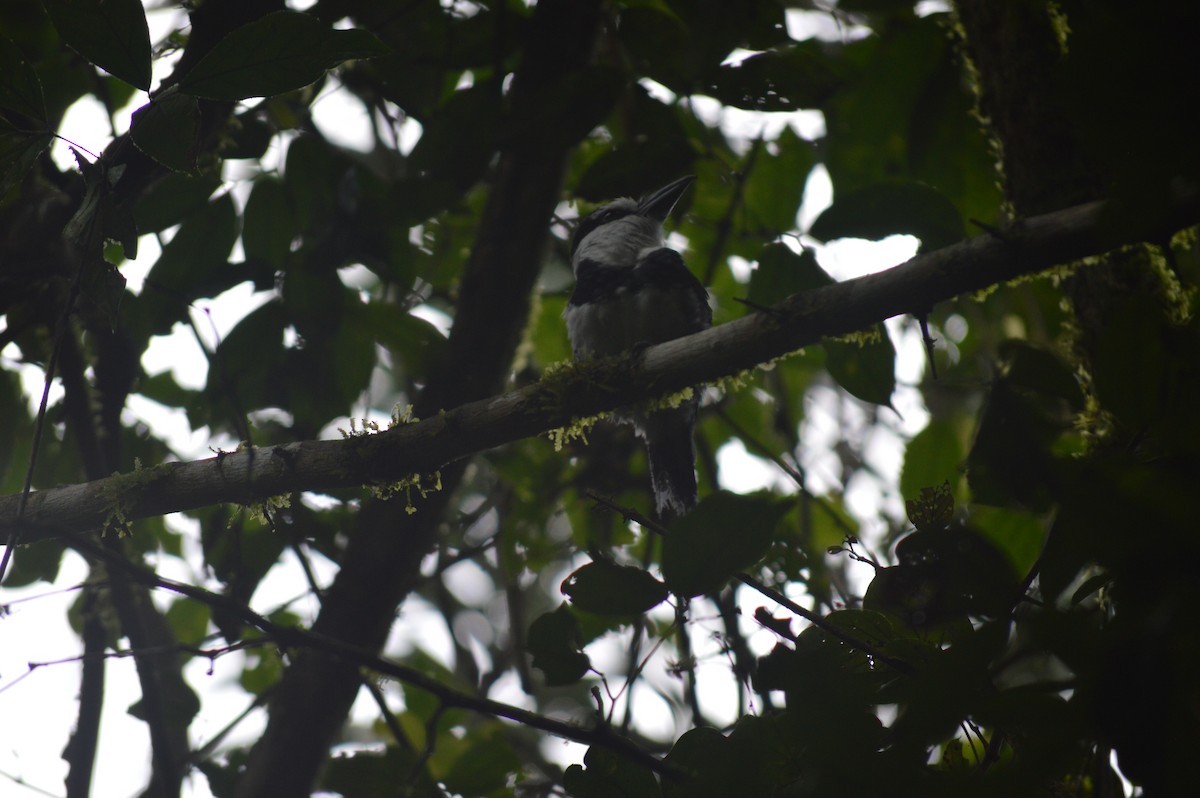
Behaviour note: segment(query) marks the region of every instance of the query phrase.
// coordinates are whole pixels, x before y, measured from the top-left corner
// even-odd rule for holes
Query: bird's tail
[[[697,503],[698,488],[694,467],[695,455],[693,434],[698,402],[694,400],[675,408],[660,410],[650,414],[639,425],[639,430],[646,441],[652,489],[655,497],[656,515],[661,522],[668,523],[690,511]]]

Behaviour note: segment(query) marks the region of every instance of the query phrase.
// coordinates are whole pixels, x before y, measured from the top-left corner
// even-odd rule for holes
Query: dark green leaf
[[[0,109],[14,111],[27,119],[31,126],[46,128],[46,111],[41,84],[35,71],[25,60],[20,48],[7,38],[0,36]],[[26,120],[12,119],[14,126],[21,127]],[[5,115],[0,115],[0,128],[8,126],[4,123]],[[36,130],[26,130],[28,134]]]
[[[344,172],[344,167],[326,142],[315,136],[300,135],[288,144],[284,173],[284,180],[290,192],[291,204],[296,214],[296,228],[301,231],[320,227],[328,222],[334,211],[334,192],[340,177]]]
[[[198,177],[176,172],[168,175],[155,183],[141,196],[134,208],[133,215],[138,231],[143,234],[160,232],[179,223],[205,205],[212,194],[222,184],[218,177]]]
[[[831,284],[835,281],[819,267],[811,250],[806,250],[798,254],[785,244],[777,242],[766,245],[758,256],[756,267],[751,276],[748,299],[757,305],[770,306],[793,294]]]
[[[825,615],[825,621],[830,625],[842,631],[855,640],[878,650],[886,646],[898,637],[898,633],[890,618],[885,614],[862,609],[838,610]]]
[[[580,633],[578,622],[565,603],[556,610],[539,616],[530,626],[527,645],[535,667],[543,671],[548,685],[557,686],[572,684],[581,680],[591,666],[588,656],[579,649]]]
[[[895,549],[899,565],[879,569],[864,598],[864,609],[895,613],[913,628],[927,629],[965,621],[968,616],[1000,617],[1008,612],[1017,598],[1017,583],[1010,561],[982,535],[960,524],[948,528],[914,532],[902,539]]]
[[[649,192],[691,171],[695,153],[690,147],[672,142],[668,135],[638,140],[614,147],[595,160],[580,179],[575,191],[576,197],[596,202]],[[688,204],[686,194],[682,202]]]
[[[764,146],[764,151],[759,154],[744,186],[747,221],[753,232],[766,238],[773,238],[782,233],[796,229],[797,216],[803,197],[807,178],[816,158],[813,144],[800,138],[790,127],[786,127],[774,142]]]
[[[362,30],[332,30],[314,16],[290,11],[279,11],[234,30],[208,52],[178,84],[180,91],[196,96],[228,101],[276,95],[304,87],[320,79],[326,71],[346,60],[371,57],[387,51],[374,35]]]
[[[906,500],[905,504],[908,517],[913,526],[922,531],[934,531],[946,528],[953,518],[955,507],[954,498],[948,480],[937,487],[922,487],[917,496]]]
[[[964,237],[963,222],[957,209],[941,192],[927,185],[913,182],[887,182],[874,185],[837,198],[814,222],[809,233],[819,240],[826,241],[842,238],[877,240],[896,234],[910,234],[920,239],[922,251],[934,250],[959,241]]]
[[[225,159],[259,159],[264,155],[276,135],[276,128],[256,115],[242,114],[237,119],[237,123],[229,133],[228,138],[222,141],[220,156]],[[255,107],[254,112],[261,110]]]
[[[1047,524],[1045,519],[1037,514],[1013,509],[989,506],[977,503],[969,507],[969,518],[972,528],[977,530],[1006,555],[1017,573],[1028,574],[1041,555],[1047,539]]]
[[[281,659],[281,653],[276,649],[265,647],[248,651],[247,656],[248,661],[238,676],[238,681],[242,688],[254,695],[261,695],[275,686],[279,681],[283,672],[283,663]]]
[[[671,591],[687,598],[719,590],[734,574],[753,565],[765,555],[773,540],[776,527],[790,508],[790,504],[766,493],[739,495],[722,491],[705,498],[698,507],[674,525],[664,544],[662,567],[664,577]]]
[[[125,296],[126,280],[115,266],[102,258],[98,258],[90,263],[88,268],[83,270],[80,281],[81,301],[88,310],[96,314],[111,331],[118,326],[119,310],[122,301]]]
[[[42,0],[49,16],[64,42],[87,60],[117,77],[144,91],[149,91],[152,77],[149,32],[141,0]]]
[[[189,217],[166,246],[146,279],[146,288],[138,299],[150,309],[151,329],[155,334],[165,334],[173,323],[185,317],[188,304],[197,298],[216,295],[240,281],[243,276],[225,261],[237,237],[237,217],[232,198],[227,194],[208,203],[198,212]]]
[[[498,138],[497,134],[502,110],[501,98],[494,85],[488,82],[455,92],[427,123],[420,139],[410,154],[410,165],[417,176],[463,188],[467,188],[480,177],[493,156]]]
[[[843,193],[870,186],[885,178],[905,178],[922,179],[924,175],[912,173],[911,163],[912,153],[907,133],[912,126],[926,124],[921,117],[920,100],[929,81],[939,75],[947,61],[953,56],[945,30],[934,15],[923,19],[896,20],[872,36],[848,43],[832,55],[845,72],[847,85],[832,96],[822,108],[826,117],[827,135],[823,143],[822,161],[827,168],[836,190]]]
[[[519,139],[534,136],[552,146],[552,140],[547,137],[552,134],[556,140],[571,144],[579,141],[601,122],[610,111],[626,84],[626,74],[610,67],[595,66],[573,72],[554,82],[536,98],[535,107],[523,109],[516,119],[516,125],[504,131],[507,137]]]
[[[521,764],[506,736],[503,728],[498,724],[490,724],[473,730],[462,750],[445,770],[441,779],[450,792],[457,795],[491,795],[505,787],[512,775],[521,769]]]
[[[164,617],[178,641],[184,645],[200,645],[207,636],[211,611],[208,606],[199,602],[186,597],[181,597],[173,602],[166,612]]]
[[[194,173],[196,168],[200,115],[198,104],[195,98],[176,94],[172,94],[160,99],[153,100],[134,113],[130,132],[136,145],[140,150],[166,167],[179,172]]]
[[[753,55],[735,64],[722,65],[715,73],[707,92],[728,105],[753,111],[786,112],[821,106],[843,82],[835,61],[826,54],[820,41],[811,40]]]
[[[41,541],[21,545],[20,549],[14,553],[5,576],[4,585],[12,587],[26,586],[38,581],[53,583],[58,574],[64,552],[62,545],[52,541]]]
[[[912,177],[937,188],[949,198],[964,218],[999,224],[1002,198],[996,171],[996,157],[973,110],[977,98],[965,88],[960,61],[947,55],[942,57],[929,79],[912,110],[908,125],[908,159]]]
[[[1072,429],[1074,415],[1062,398],[1017,385],[1002,375],[993,382],[979,420],[974,442],[967,458],[968,479],[975,500],[994,505],[1040,509],[1047,506],[1051,485],[1054,481],[1052,446],[1060,435]]]
[[[564,774],[563,785],[573,798],[660,798],[661,794],[657,781],[652,772],[625,757],[598,746],[590,747],[583,758],[586,769],[578,765],[571,765]]]
[[[0,127],[0,198],[4,197],[13,187],[19,183],[39,156],[47,149],[54,139],[53,134],[46,132],[29,135]]]
[[[242,240],[247,259],[262,259],[274,269],[281,269],[289,252],[294,235],[294,217],[287,190],[282,181],[273,177],[260,177],[255,183],[244,209]]]
[[[965,453],[955,424],[934,417],[926,427],[911,440],[905,448],[905,458],[900,477],[900,494],[909,497],[915,496],[923,488],[940,484],[948,480],[952,486],[956,486],[961,478]]]
[[[1130,296],[1114,312],[1109,313],[1096,345],[1091,366],[1095,390],[1103,409],[1113,413],[1121,424],[1130,431],[1139,431],[1154,423],[1178,377],[1192,364],[1184,362],[1164,345],[1170,339],[1164,324],[1152,320],[1160,313],[1157,298]]]
[[[997,351],[1001,358],[1006,379],[1014,386],[1047,397],[1059,398],[1066,402],[1072,412],[1083,411],[1084,399],[1077,377],[1068,364],[1056,353],[1036,346],[1022,339],[1006,339],[999,344]]]
[[[711,77],[734,49],[773,50],[791,42],[788,37],[782,6],[769,0],[743,0],[735,10],[718,2],[666,3],[626,3],[620,17],[619,34],[622,44],[628,48],[640,73],[657,81],[679,94],[689,94],[711,83]]]
[[[105,240],[120,245],[122,255],[129,260],[136,259],[138,251],[138,238],[139,234],[132,212],[127,206],[110,203],[107,208],[103,223],[102,233]],[[114,252],[109,260],[119,266],[119,258]]]
[[[427,373],[440,359],[445,349],[446,339],[434,325],[424,319],[408,314],[398,312],[394,306],[382,303],[370,303],[363,308],[364,323],[368,325],[371,338],[391,351],[395,358],[393,369],[415,375]],[[558,320],[561,334],[561,315]]]
[[[332,361],[331,376],[333,389],[322,394],[326,401],[320,404],[325,408],[319,413],[319,423],[323,424],[329,420],[344,413],[346,408],[366,389],[376,362],[375,340],[365,318],[364,307],[352,293],[339,285],[338,293],[329,297],[331,303],[335,296],[344,304],[343,322],[330,340],[328,354]],[[309,380],[301,377],[302,372],[292,371],[294,391],[312,393],[308,388],[311,384]]]
[[[156,375],[142,378],[138,385],[138,393],[143,396],[166,407],[186,407],[195,396],[195,392],[181,387],[168,370]]]
[[[654,190],[684,175],[696,173],[696,148],[676,110],[664,105],[639,86],[632,90],[632,119],[626,120],[624,110],[621,115],[621,129],[628,123],[633,125],[623,137],[602,148],[599,155],[590,161],[574,187],[573,193],[576,198],[598,203],[623,196],[637,196]],[[682,198],[680,210],[689,207],[698,197],[690,189]]]
[[[220,407],[227,415],[241,417],[247,411],[264,407],[289,406],[293,403],[288,394],[287,352],[282,348],[284,330],[287,324],[287,317],[282,302],[268,302],[244,317],[221,342],[216,351],[213,366],[209,369],[206,394],[223,400]]]
[[[439,789],[419,760],[419,753],[389,745],[382,754],[363,750],[331,757],[322,771],[320,785],[323,789],[349,796],[360,795],[382,795],[395,793],[397,784],[404,783],[405,795],[414,798],[440,798],[446,794]]]
[[[665,586],[643,569],[630,566],[620,566],[602,559],[587,564],[576,570],[563,581],[560,591],[571,598],[573,606],[585,611],[603,615],[615,615],[630,616],[639,615],[656,606],[667,598],[668,592]]]
[[[895,389],[895,348],[883,325],[877,325],[878,336],[866,343],[839,341],[824,341],[823,345],[826,351],[826,366],[830,374],[848,393],[864,401],[883,406],[890,406],[891,396]]]
[[[664,760],[669,765],[688,775],[682,783],[671,780],[663,780],[663,798],[721,798],[741,794],[744,778],[734,745],[716,729],[700,727],[691,729],[678,739]]]

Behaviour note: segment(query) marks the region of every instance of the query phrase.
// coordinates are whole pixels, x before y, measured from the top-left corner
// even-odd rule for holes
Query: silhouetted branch
[[[324,491],[359,485],[384,484],[415,474],[427,474],[477,452],[536,435],[595,414],[740,373],[828,337],[848,334],[887,319],[1075,260],[1187,227],[1200,220],[1200,203],[1194,193],[1180,199],[1151,227],[1138,215],[1129,215],[1133,226],[1122,225],[1122,209],[1110,202],[1089,203],[1016,223],[1003,240],[987,234],[917,257],[885,271],[791,296],[774,307],[775,314],[754,314],[694,335],[647,348],[640,358],[573,367],[520,390],[468,403],[377,435],[334,441],[306,441],[186,463],[167,463],[139,473],[33,492],[21,522],[23,540],[30,542],[102,525],[118,506],[129,520],[228,502],[251,502],[294,491]],[[0,497],[0,532],[8,533],[18,521],[19,496]]]
[[[103,546],[87,541],[76,541],[78,550],[91,558],[101,560],[113,570],[118,570],[131,582],[171,591],[234,615],[267,635],[273,643],[283,648],[317,650],[430,693],[445,707],[463,709],[511,720],[565,739],[606,748],[667,778],[677,778],[681,775],[662,761],[625,737],[621,737],[604,723],[588,728],[557,720],[508,704],[454,690],[417,669],[389,660],[370,651],[319,633],[278,624],[255,612],[240,602],[205,589],[164,578],[149,570],[136,566]],[[130,651],[130,655],[141,656],[184,651],[210,657],[215,651],[175,645],[172,652],[154,650]],[[240,645],[259,645],[265,641],[255,640]],[[227,648],[215,650],[224,653]]]

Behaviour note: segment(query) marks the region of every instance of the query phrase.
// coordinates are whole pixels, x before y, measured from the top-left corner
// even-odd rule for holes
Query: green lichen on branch
[[[272,514],[280,510],[291,507],[291,496],[287,494],[273,496],[267,497],[261,501],[249,503],[244,506],[249,518],[256,521],[265,526],[273,527]]]
[[[611,393],[621,377],[630,374],[633,361],[627,354],[613,357],[554,363],[544,370],[536,400],[538,412],[551,413],[561,410],[570,395],[580,392],[602,391]],[[587,434],[596,423],[610,416],[609,412],[599,412],[592,415],[572,418],[567,425],[549,430],[545,433],[558,452],[570,441],[580,440],[587,444]]]
[[[381,500],[390,500],[403,493],[405,498],[407,514],[412,514],[416,512],[414,497],[426,498],[429,494],[442,489],[442,484],[440,470],[429,474],[412,473],[398,480],[386,483],[376,483],[364,485],[373,496]],[[344,439],[369,437],[381,433],[383,430],[378,422],[364,418],[358,421],[351,417],[349,430],[338,428]],[[413,404],[403,405],[396,404],[393,408],[387,427],[389,430],[398,426],[418,423],[420,419],[413,415]]]
[[[569,425],[549,430],[545,433],[552,443],[556,452],[561,451],[566,444],[575,440],[580,440],[586,445],[588,441],[587,434],[596,423],[608,417],[609,413],[600,413],[586,418],[574,418]]]
[[[338,430],[344,439],[370,436],[383,431],[379,422],[367,418],[357,419],[352,417],[349,419],[350,427],[349,431],[339,426]],[[402,406],[397,403],[392,410],[390,419],[387,425],[388,430],[401,425],[418,423],[420,419],[413,415],[413,405],[409,404]]]
[[[429,494],[442,490],[441,470],[428,474],[411,474],[391,483],[372,485],[367,486],[373,496],[381,500],[390,500],[403,493],[405,500],[405,512],[410,515],[414,514],[417,510],[414,501],[414,493],[424,500]]]
[[[840,336],[832,336],[825,339],[826,340],[841,343],[853,343],[863,347],[880,342],[883,338],[883,330],[882,325],[875,325],[867,329],[859,330]]]
[[[103,531],[115,530],[122,535],[127,532],[131,516],[143,492],[152,484],[165,474],[158,468],[145,469],[139,458],[134,458],[134,471],[124,474],[116,472],[108,479],[100,489],[100,495],[105,503],[104,509],[105,519],[102,524]]]

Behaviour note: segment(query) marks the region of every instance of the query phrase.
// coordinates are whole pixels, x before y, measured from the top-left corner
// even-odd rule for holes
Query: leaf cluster
[[[378,719],[347,726],[342,756],[322,737],[306,790],[421,795],[1102,795],[1118,784],[1108,751],[1145,794],[1182,795],[1200,704],[1187,669],[1197,648],[1192,492],[1200,453],[1200,333],[1191,310],[1200,269],[1194,235],[1121,255],[1147,290],[1121,295],[1094,325],[1066,281],[1089,265],[925,309],[937,371],[907,367],[923,328],[911,319],[814,346],[703,393],[697,437],[701,506],[666,530],[637,513],[651,504],[645,455],[630,428],[602,418],[582,435],[520,440],[423,479],[399,484],[408,504],[352,489],[274,498],[247,513],[238,484],[180,522],[145,519],[111,547],[131,562],[181,560],[216,588],[125,611],[119,581],[92,580],[73,615],[82,633],[97,603],[121,610],[93,660],[148,622],[179,660],[245,650],[237,681],[251,707],[289,694],[300,653],[285,635],[268,646],[238,611],[288,567],[322,612],[312,631],[337,637],[369,616],[380,647],[403,599],[389,659],[441,687],[369,682]],[[1006,166],[984,80],[960,18],[890,0],[856,0],[804,14],[775,0],[592,3],[594,53],[583,68],[555,71],[545,33],[566,2],[320,2],[305,12],[220,0],[179,8],[171,34],[155,43],[137,0],[46,1],[0,7],[0,414],[0,486],[19,495],[31,461],[35,488],[131,471],[130,491],[154,491],[153,465],[197,454],[129,413],[143,399],[170,410],[217,452],[241,440],[272,457],[273,446],[386,423],[393,407],[430,402],[428,387],[496,372],[516,387],[539,380],[569,356],[560,317],[571,288],[569,226],[592,203],[644,193],[686,173],[698,176],[667,228],[712,295],[718,324],[834,281],[820,264],[824,243],[909,235],[928,253],[972,235],[1003,235]],[[1162,211],[1164,186],[1196,179],[1196,153],[1174,113],[1176,56],[1157,41],[1179,42],[1196,14],[1156,8],[1169,26],[1108,4],[1054,3],[1071,28],[1052,89],[1103,185],[1148,215]],[[496,196],[520,154],[567,151],[555,206],[540,207],[528,302],[479,301],[480,263],[515,276],[523,264],[485,259],[505,207],[525,207],[526,193]],[[139,660],[149,696],[136,710],[154,729],[156,779],[164,778],[164,738],[187,740],[204,680],[185,680],[179,663]],[[115,122],[111,145],[65,169],[49,153],[68,108],[95,100]],[[218,739],[177,759],[202,771],[215,795],[237,795],[249,752]],[[532,722],[501,723],[493,698],[514,696],[548,727],[590,743],[582,762],[563,767]],[[4,589],[55,580],[67,548],[57,541],[17,548]],[[201,343],[201,374],[148,370],[147,353],[189,328]],[[334,92],[363,111],[368,148],[341,145],[320,104]],[[200,309],[239,288],[259,297],[216,342],[207,336]],[[19,370],[54,370],[63,387],[39,420]],[[803,230],[797,219],[818,166],[833,183],[833,203]],[[284,602],[263,613],[277,632],[309,626],[306,614]],[[358,538],[389,539],[394,561],[361,563]],[[353,697],[364,677],[353,662],[323,688]],[[406,509],[430,515],[432,534],[404,539]],[[373,580],[319,584],[317,561]],[[187,689],[156,705],[152,685],[170,672]],[[836,32],[797,40],[789,31],[801,15]],[[820,111],[825,131],[812,141],[792,113]],[[754,467],[770,474],[770,488],[734,493]],[[471,330],[498,331],[464,352],[454,341]],[[930,420],[915,433],[895,409]],[[1113,123],[1111,92],[1130,110]],[[132,260],[146,277],[127,285]]]

